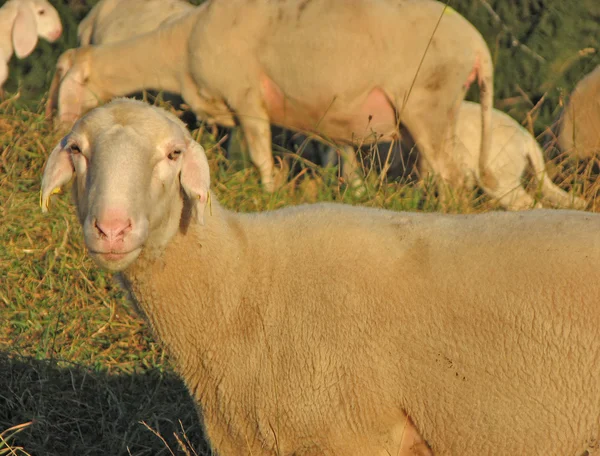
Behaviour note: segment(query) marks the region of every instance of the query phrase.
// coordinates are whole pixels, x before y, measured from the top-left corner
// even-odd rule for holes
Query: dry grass
[[[202,454],[202,434],[193,405],[182,383],[173,373],[168,357],[146,328],[108,274],[98,269],[86,256],[79,224],[67,197],[56,198],[51,215],[42,215],[38,206],[40,179],[46,157],[60,138],[43,118],[42,107],[32,113],[10,98],[0,105],[0,373],[0,455],[191,454]],[[300,173],[274,195],[266,195],[260,187],[256,170],[240,161],[226,159],[217,147],[210,155],[214,191],[225,206],[240,211],[261,211],[304,202],[334,201],[412,211],[479,212],[498,208],[480,193],[462,195],[442,206],[427,183],[381,183],[375,172],[368,170],[367,193],[356,199],[339,179],[336,170],[321,170],[290,153],[283,154],[286,158],[299,160]],[[567,188],[575,184],[594,205],[597,188],[591,164],[582,172],[566,162],[553,165],[557,182]],[[202,140],[208,147],[214,144],[215,139],[204,133]]]

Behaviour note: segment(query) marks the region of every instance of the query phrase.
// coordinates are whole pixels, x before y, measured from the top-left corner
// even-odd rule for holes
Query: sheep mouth
[[[96,263],[105,268],[112,271],[120,271],[124,269],[128,266],[138,257],[141,252],[142,248],[139,247],[129,251],[89,251],[90,255]]]

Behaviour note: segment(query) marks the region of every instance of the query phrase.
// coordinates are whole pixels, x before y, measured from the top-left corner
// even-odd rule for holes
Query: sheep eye
[[[45,10],[44,9],[40,9],[38,12],[39,15],[43,15],[45,14]]]
[[[80,147],[76,144],[71,144],[69,147],[69,152],[72,154],[77,154],[81,153],[81,151]]]
[[[180,155],[181,155],[182,151],[180,149],[176,149],[174,150],[168,154],[168,159],[171,160],[177,160]]]

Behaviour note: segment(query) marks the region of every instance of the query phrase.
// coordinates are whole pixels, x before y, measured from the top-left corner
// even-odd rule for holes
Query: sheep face
[[[71,49],[62,54],[57,63],[57,70],[55,75],[56,85],[53,80],[54,92],[58,86],[58,122],[64,126],[71,126],[83,114],[96,106],[100,103],[110,98],[110,94],[106,94],[94,81],[91,55],[92,50],[89,46],[77,49]]]
[[[55,8],[46,0],[28,0],[27,3],[30,9],[34,14],[38,36],[50,42],[56,41],[62,35],[62,27],[60,18]]]
[[[122,99],[93,110],[77,122],[70,133],[63,138],[49,156],[42,180],[41,202],[43,210],[48,210],[50,196],[74,176],[72,193],[83,229],[85,242],[92,257],[101,266],[113,271],[119,271],[128,267],[144,249],[153,251],[164,246],[179,228],[185,199],[191,202],[190,208],[198,221],[202,223],[205,204],[208,198],[209,168],[203,148],[193,140],[179,119],[161,109],[131,100]]]

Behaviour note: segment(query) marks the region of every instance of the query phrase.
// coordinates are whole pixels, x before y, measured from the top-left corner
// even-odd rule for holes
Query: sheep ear
[[[23,58],[28,56],[32,52],[36,45],[38,40],[37,33],[37,27],[34,15],[30,8],[24,2],[20,4],[13,26],[12,33],[12,40],[15,53],[18,58]]]
[[[209,200],[210,172],[208,163],[204,149],[201,145],[190,139],[189,145],[183,155],[180,181],[183,189],[193,203],[193,211],[197,222],[202,225],[204,224],[204,214],[206,205]]]
[[[62,187],[70,181],[74,175],[75,171],[70,155],[65,146],[67,141],[68,136],[65,136],[53,150],[49,156],[46,165],[43,175],[40,194],[40,205],[43,213],[49,210],[51,196],[60,192]]]

